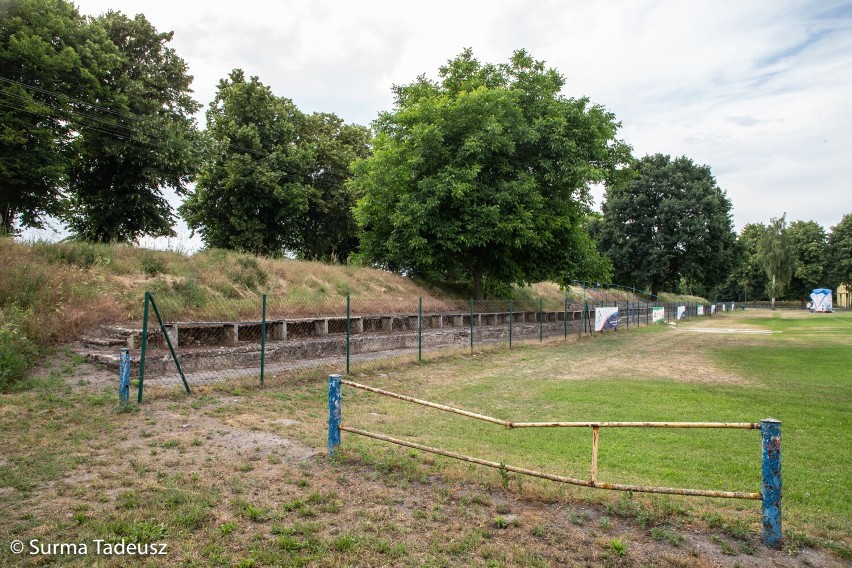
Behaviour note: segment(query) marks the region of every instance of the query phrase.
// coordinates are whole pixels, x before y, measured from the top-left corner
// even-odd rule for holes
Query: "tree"
[[[726,299],[743,299],[743,301],[765,299],[765,291],[767,278],[759,257],[759,243],[766,230],[765,225],[758,223],[751,223],[744,226],[737,238],[736,246],[731,263],[731,270],[723,286],[715,293],[715,297]]]
[[[809,297],[813,289],[827,286],[826,275],[828,261],[827,256],[828,250],[826,233],[822,226],[813,221],[793,221],[787,229],[787,236],[793,249],[794,263],[794,269],[787,293],[787,297],[801,300]]]
[[[215,98],[207,112],[207,131],[214,149],[202,164],[196,187],[179,209],[190,227],[200,233],[207,246],[256,253],[278,253],[294,249],[300,240],[297,221],[308,208],[307,192],[302,184],[302,177],[309,169],[312,153],[298,142],[304,117],[290,100],[277,97],[255,77],[246,80],[243,71],[238,69],[221,81]]]
[[[67,148],[72,136],[75,115],[69,111],[71,100],[86,97],[97,85],[88,69],[91,57],[98,54],[97,45],[87,45],[81,54],[79,47],[85,43],[86,23],[72,3],[61,0],[6,0],[0,4],[0,136],[0,233],[14,233],[16,223],[23,227],[42,227],[43,217],[60,212],[67,167]]]
[[[839,284],[846,284],[848,289],[852,284],[852,212],[844,215],[840,222],[832,228],[828,237],[829,271],[831,283],[835,290]]]
[[[768,278],[767,293],[771,300],[771,309],[775,309],[775,301],[777,297],[782,296],[794,272],[795,255],[789,236],[786,223],[786,213],[780,218],[772,218],[760,241],[759,248],[761,262]]]
[[[442,67],[437,82],[420,75],[413,83],[394,87],[394,110],[381,113],[373,125],[372,156],[355,162],[352,186],[363,195],[356,208],[361,243],[360,256],[366,261],[404,274],[472,281],[475,297],[482,297],[484,279],[497,283],[519,283],[553,279],[566,282],[572,278],[605,278],[606,263],[595,253],[594,244],[581,225],[590,203],[588,184],[605,180],[628,157],[628,148],[614,138],[619,126],[612,114],[585,99],[567,98],[560,94],[565,78],[523,51],[517,51],[506,65],[481,64],[468,49]]]
[[[143,235],[173,236],[173,210],[161,191],[168,187],[181,194],[193,178],[196,165],[197,134],[193,115],[200,107],[191,97],[191,76],[187,74],[187,65],[168,45],[173,33],[159,33],[141,14],[132,19],[119,12],[109,12],[90,22],[90,42],[110,46],[113,52],[93,72],[98,80],[99,104],[87,110],[86,120],[77,123],[78,134],[73,143],[73,159],[69,172],[69,189],[71,197],[65,219],[72,231],[81,239],[103,242],[133,242]]]
[[[310,169],[303,174],[303,183],[307,192],[307,208],[300,218],[294,220],[298,227],[295,250],[298,256],[307,260],[344,261],[358,248],[357,227],[352,210],[356,203],[355,191],[347,183],[351,176],[350,166],[355,160],[369,155],[369,130],[361,125],[346,124],[334,114],[317,113],[303,118],[299,143],[311,149]]]
[[[732,229],[731,203],[723,190],[719,188],[708,166],[694,164],[689,158],[682,157],[672,160],[668,155],[656,154],[637,161],[629,168],[628,175],[623,176],[607,187],[603,211],[603,220],[599,227],[599,250],[612,259],[616,280],[638,286],[648,286],[655,297],[661,290],[674,290],[683,279],[696,283],[708,290],[725,281],[732,262],[736,236]]]

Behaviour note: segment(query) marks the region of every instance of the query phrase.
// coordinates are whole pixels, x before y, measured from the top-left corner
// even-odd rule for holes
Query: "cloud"
[[[94,14],[115,7],[129,14],[144,13],[158,29],[175,31],[173,46],[189,64],[197,97],[205,106],[213,97],[217,82],[236,66],[257,76],[277,94],[291,98],[302,110],[334,112],[348,121],[366,124],[392,105],[391,85],[413,81],[420,73],[435,77],[439,66],[469,46],[482,61],[502,62],[521,47],[565,75],[567,96],[586,96],[614,111],[623,125],[621,136],[641,155],[658,152],[687,156],[710,167],[733,202],[737,227],[787,212],[790,219],[813,219],[827,228],[852,209],[852,198],[845,169],[852,140],[852,4],[847,0],[717,2],[662,0],[496,0],[488,3],[435,0],[428,3],[404,3],[376,0],[357,2],[313,1],[176,2],[160,0],[78,0],[82,13]]]

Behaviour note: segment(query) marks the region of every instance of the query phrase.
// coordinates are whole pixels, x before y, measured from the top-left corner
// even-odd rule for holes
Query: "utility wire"
[[[133,131],[123,133],[92,125],[71,116],[57,116],[34,111],[12,101],[6,101],[0,100],[0,106],[27,113],[51,120],[66,120],[88,129],[118,138],[129,142],[133,142],[153,148],[160,147],[146,140],[141,140],[133,135]],[[306,181],[297,176],[307,177],[314,173],[311,169],[280,168],[279,171],[286,181],[299,183]],[[236,145],[229,142],[230,147],[261,158],[271,157],[272,153],[264,153]],[[337,186],[330,182],[323,182],[319,180],[312,180],[311,185],[321,188],[323,187],[330,188]],[[36,100],[35,103],[57,110],[54,106]],[[20,95],[15,97],[21,99]],[[1,90],[0,94],[4,94]]]

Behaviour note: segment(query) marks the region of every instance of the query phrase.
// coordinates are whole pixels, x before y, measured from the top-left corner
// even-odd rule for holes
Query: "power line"
[[[133,132],[128,129],[127,133],[118,132],[86,123],[71,116],[64,117],[47,114],[28,109],[19,104],[15,104],[11,101],[0,100],[0,106],[42,117],[51,120],[66,120],[94,131],[121,139],[129,142],[133,142],[153,148],[160,148],[151,142],[134,137]],[[285,177],[284,181],[300,183],[307,181],[296,176],[302,176],[306,177],[316,172],[309,168],[299,169],[292,168],[290,169],[280,168],[277,170]],[[230,147],[261,158],[272,157],[272,153],[263,153],[236,145],[228,141]],[[312,180],[309,185],[320,188],[329,188],[336,187],[334,183]],[[58,110],[54,107],[40,101],[35,101],[39,104]],[[24,100],[20,96],[15,97]]]
[[[68,116],[54,116],[33,111],[23,106],[17,106],[10,104],[4,104],[6,107],[54,120],[65,120],[91,130],[116,137],[129,142],[134,142],[154,148],[157,147],[147,140],[141,140],[137,137],[138,133],[132,127],[111,122],[106,119],[75,109],[64,108],[56,105],[69,104],[60,100],[50,102],[36,99],[33,101]],[[116,116],[134,121],[142,121],[144,117],[119,111],[59,93],[0,76],[0,81],[60,99],[72,100],[77,102]],[[229,148],[261,159],[271,157],[274,152],[264,152],[241,146],[228,139],[226,142]],[[280,168],[283,174],[293,176],[297,175],[309,176],[315,173],[311,168],[290,169]],[[30,102],[26,97],[4,90],[0,90],[0,94],[17,99],[23,103]],[[312,184],[319,187],[334,187],[330,184],[318,183],[315,179]],[[96,126],[85,122],[86,119],[103,124]],[[142,123],[150,128],[151,124]],[[156,136],[155,132],[147,135]],[[75,115],[83,118],[75,118]]]

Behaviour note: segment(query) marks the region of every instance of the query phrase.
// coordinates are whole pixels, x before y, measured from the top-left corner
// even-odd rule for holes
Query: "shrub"
[[[141,260],[142,271],[149,277],[153,277],[166,272],[166,266],[162,259],[159,258],[150,254],[145,254]]]
[[[18,322],[29,313],[14,307],[0,310],[0,392],[8,392],[15,389],[24,379],[28,368],[35,362],[38,350],[34,342],[25,333]]]

